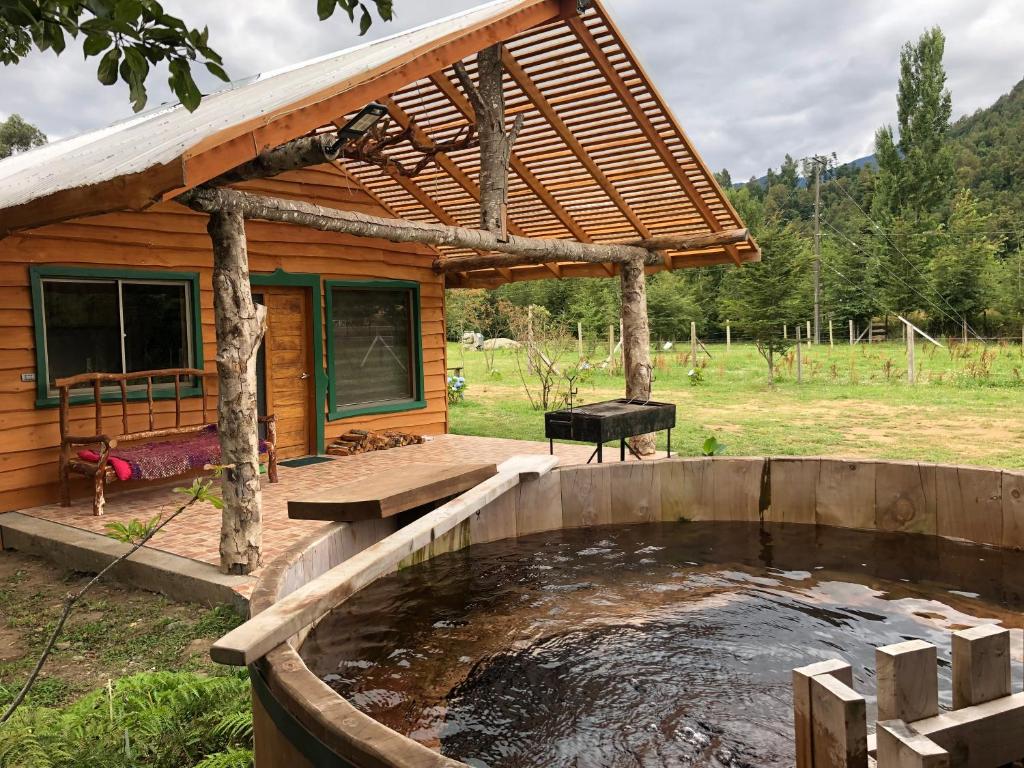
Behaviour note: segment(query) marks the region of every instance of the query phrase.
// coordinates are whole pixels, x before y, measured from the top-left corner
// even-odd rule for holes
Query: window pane
[[[187,309],[186,285],[178,283],[151,284],[123,282],[122,294],[125,335],[125,360],[127,372],[172,368],[190,367],[191,361],[188,352],[188,327],[189,319]]]
[[[43,295],[49,383],[52,387],[56,379],[91,372],[118,373],[122,368],[117,287],[116,282],[86,281],[43,281]]]
[[[335,288],[332,295],[332,326],[334,353],[335,407],[415,399],[414,376],[415,364],[411,340],[412,294],[407,290],[371,290]]]

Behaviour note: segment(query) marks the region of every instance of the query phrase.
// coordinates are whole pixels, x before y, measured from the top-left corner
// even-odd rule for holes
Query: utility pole
[[[820,192],[821,170],[821,158],[814,157],[815,179],[814,224],[814,270],[813,274],[814,282],[814,344],[819,345],[821,341],[820,336],[820,274],[821,268],[820,245]]]

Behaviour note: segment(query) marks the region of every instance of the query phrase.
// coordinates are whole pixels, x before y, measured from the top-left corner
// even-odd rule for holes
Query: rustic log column
[[[650,331],[648,317],[644,260],[636,258],[620,266],[622,333],[622,345],[626,384],[626,397],[643,401],[649,400],[651,396],[652,367],[650,353]],[[649,455],[655,453],[655,435],[648,434],[632,438],[631,443],[635,451],[641,455]]]
[[[210,214],[208,229],[213,245],[213,280],[218,379],[218,432],[225,469],[222,480],[223,507],[220,546],[221,569],[230,574],[248,574],[261,564],[261,538],[262,534],[258,423],[256,389],[256,355],[266,330],[266,308],[254,304],[251,294],[243,214],[237,207],[226,207]]]

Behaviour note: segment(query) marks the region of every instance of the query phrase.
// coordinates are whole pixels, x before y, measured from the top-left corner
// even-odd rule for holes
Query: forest
[[[693,321],[702,340],[722,340],[729,320],[734,339],[765,341],[813,318],[815,258],[814,240],[815,179],[820,173],[820,317],[823,336],[830,320],[843,339],[852,319],[859,335],[873,321],[897,333],[901,315],[932,334],[1021,340],[1024,306],[1024,79],[992,106],[954,121],[943,61],[945,38],[940,28],[932,28],[901,49],[896,125],[877,129],[873,162],[837,164],[834,154],[798,159],[788,155],[762,178],[736,184],[726,168],[715,175],[762,249],[762,263],[736,268],[729,265],[659,273],[648,278],[648,299],[653,341],[688,339]],[[572,335],[581,323],[585,337],[599,338],[619,322],[619,281],[603,279],[517,282],[491,291],[448,291],[448,330],[453,341],[468,329],[489,336],[510,336],[514,307],[541,306]]]

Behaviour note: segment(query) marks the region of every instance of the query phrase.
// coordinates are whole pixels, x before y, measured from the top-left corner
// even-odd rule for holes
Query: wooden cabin
[[[193,114],[178,105],[160,106],[104,129],[60,141],[0,162],[0,497],[0,512],[56,501],[59,432],[55,380],[76,374],[190,367],[214,370],[211,246],[204,217],[173,201],[174,197],[292,139],[341,126],[373,101],[385,107],[395,132],[412,126],[420,145],[450,141],[470,125],[474,116],[451,65],[462,60],[472,73],[475,52],[502,41],[509,117],[522,114],[525,122],[510,159],[509,233],[598,243],[663,234],[711,233],[743,226],[601,4],[561,0],[498,0],[451,18],[238,83],[206,97]],[[332,439],[353,426],[435,434],[446,432],[444,287],[491,287],[511,280],[616,275],[615,264],[545,264],[441,274],[434,259],[459,252],[348,236],[285,224],[251,221],[246,226],[252,295],[268,308],[268,330],[259,364],[261,410],[276,415],[278,456],[284,458],[320,453]],[[441,153],[416,177],[346,159],[238,186],[346,210],[471,227],[478,226],[477,149]],[[737,244],[667,254],[661,269],[757,260],[757,246],[750,239]],[[158,385],[154,393],[158,427],[175,419],[172,390]],[[145,419],[145,392],[129,392],[128,421]],[[91,410],[71,408],[72,426],[93,419]],[[197,395],[186,389],[181,408],[198,411]],[[92,390],[72,393],[72,404],[93,402]],[[396,148],[397,157],[416,159],[412,146]]]

